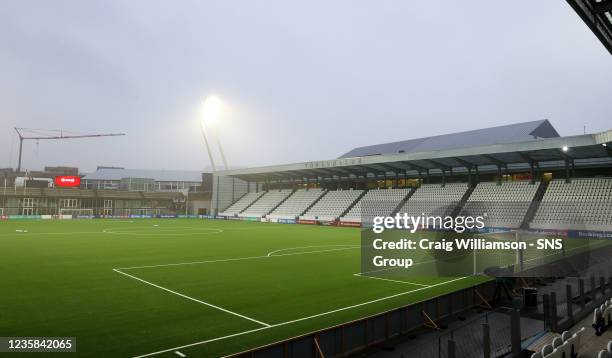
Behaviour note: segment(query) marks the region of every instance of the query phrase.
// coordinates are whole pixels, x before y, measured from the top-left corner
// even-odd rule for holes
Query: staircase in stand
[[[402,209],[405,204],[415,192],[416,192],[417,188],[412,188],[412,189],[399,203],[396,207],[390,214],[389,216],[394,216]]]
[[[470,185],[467,190],[451,213],[450,217],[455,217],[459,215],[461,212],[467,201],[475,189],[477,184],[473,185]]]
[[[363,191],[341,214],[341,215],[338,216],[338,218],[342,217],[348,213],[356,204],[360,202],[360,201],[363,197],[368,191],[367,189],[365,190],[363,190]]]
[[[522,222],[520,229],[529,229],[529,223],[533,220],[542,201],[545,193],[547,189],[548,185],[547,183],[541,183],[538,188]],[[532,185],[537,185],[536,183]]]

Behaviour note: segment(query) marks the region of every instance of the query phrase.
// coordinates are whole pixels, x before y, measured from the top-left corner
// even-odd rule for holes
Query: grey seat
[[[565,331],[563,332],[562,333],[561,337],[564,343],[565,342],[571,337],[571,336],[570,332],[566,331]]]
[[[551,354],[554,350],[552,346],[553,345],[546,345],[542,348],[541,352],[543,357],[545,357]]]
[[[598,358],[612,358],[612,357],[611,353],[606,350],[601,350],[603,351],[600,351],[597,357]]]

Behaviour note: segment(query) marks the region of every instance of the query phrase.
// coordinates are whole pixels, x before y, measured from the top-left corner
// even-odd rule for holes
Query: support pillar
[[[483,332],[483,358],[491,358],[491,346],[490,331],[490,327],[488,323],[484,323],[482,324]]]
[[[511,314],[511,338],[512,356],[517,358],[522,356],[521,333],[520,314],[518,310],[513,310]]]

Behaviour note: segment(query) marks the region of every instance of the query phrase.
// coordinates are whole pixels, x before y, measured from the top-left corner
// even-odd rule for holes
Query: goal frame
[[[59,210],[59,215],[69,215],[75,218],[83,217],[92,218],[94,217],[94,209],[92,208],[82,208],[78,209],[74,208],[62,208],[60,209]]]

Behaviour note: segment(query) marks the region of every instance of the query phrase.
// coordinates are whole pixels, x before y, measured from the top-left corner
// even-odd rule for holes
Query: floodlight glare
[[[208,96],[204,101],[202,112],[202,120],[203,124],[211,124],[219,120],[220,115],[222,107],[222,102],[218,97],[214,96]]]
[[[568,146],[563,146],[562,149],[563,152],[567,152],[569,150]]]

